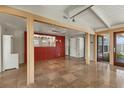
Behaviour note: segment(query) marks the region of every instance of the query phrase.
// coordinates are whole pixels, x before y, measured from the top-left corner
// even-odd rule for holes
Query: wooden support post
[[[33,17],[29,16],[27,19],[27,85],[35,83],[34,82],[34,46],[33,42],[34,36],[34,31],[33,24],[34,26],[33,22],[34,23]]]
[[[2,30],[0,25],[0,72],[2,72],[2,60],[1,56],[2,56],[1,43],[1,36],[2,38],[1,32]]]
[[[110,35],[110,44],[109,48],[110,52],[109,54],[110,58],[110,64],[113,65],[114,65],[114,34],[111,30]]]
[[[97,34],[95,34],[94,37],[94,62],[97,63]]]
[[[85,46],[86,52],[86,64],[90,64],[90,34],[88,33],[86,33],[86,43],[85,41],[86,48]]]

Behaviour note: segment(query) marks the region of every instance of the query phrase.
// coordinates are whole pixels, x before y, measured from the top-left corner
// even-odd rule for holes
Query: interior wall
[[[84,53],[85,55],[84,50],[84,38],[79,38],[78,42],[79,41],[78,43],[80,44],[78,44],[79,46],[79,54],[78,52],[79,57],[84,57]],[[80,51],[82,51],[84,52],[80,52]]]
[[[90,52],[90,58],[92,62],[94,59],[94,36],[92,34],[90,39],[91,41],[90,40],[91,43],[90,48],[91,48],[90,50],[91,54]],[[65,51],[66,55],[70,55],[68,54],[69,52],[67,51],[69,51],[68,47],[69,49],[69,37],[66,37],[65,42],[66,42],[65,45]],[[71,45],[73,48],[71,49],[71,53],[74,53],[70,56],[76,56],[76,54],[74,50],[74,46],[76,45],[75,40],[74,40]],[[85,45],[83,45],[84,43],[83,41],[82,44],[78,44],[81,46],[79,47],[82,47],[82,49],[79,51],[82,51],[83,54],[84,50],[83,47],[84,48],[83,46]],[[83,55],[82,53],[83,57],[85,56]],[[73,39],[74,39],[74,38],[73,37]]]
[[[8,28],[4,26],[2,26],[2,33],[1,31],[2,35],[13,35],[14,39],[13,37],[13,43],[12,47],[13,45],[12,52],[13,53],[18,53],[19,55],[19,61],[20,65],[22,63],[24,63],[24,31],[20,30],[16,30],[9,28]]]
[[[14,38],[15,36],[14,43],[14,47],[15,45],[14,50],[14,52],[19,53],[19,63],[24,63],[24,32],[20,30],[17,31],[16,29],[14,32]]]
[[[69,39],[66,35],[65,40],[65,55],[68,56],[69,54]]]
[[[76,47],[77,49],[76,45],[77,47],[77,42],[76,38],[70,38],[70,56],[75,57],[77,57],[77,52]]]
[[[66,36],[65,43],[65,48],[66,46],[65,51],[66,54],[64,55],[69,55],[69,50],[70,50],[70,56],[75,57],[79,57],[77,58],[84,57],[84,38],[82,37],[77,36],[73,37],[70,38]],[[69,38],[70,40],[70,47],[69,44]],[[70,48],[70,49],[69,49],[69,48]]]

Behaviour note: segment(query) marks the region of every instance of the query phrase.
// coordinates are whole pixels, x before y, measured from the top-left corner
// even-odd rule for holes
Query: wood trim
[[[95,34],[94,37],[94,62],[97,63],[97,34]]]
[[[116,63],[116,33],[121,33],[119,32],[114,32],[113,34],[113,38],[114,46],[115,50],[113,54],[114,56],[113,60],[114,60],[113,64],[116,65],[118,65],[114,63]]]
[[[109,52],[110,60],[110,64],[114,65],[114,33],[112,32],[108,33],[110,34],[110,48],[109,46],[110,54]]]
[[[72,30],[76,30],[77,31],[89,33],[93,34],[95,33],[91,32],[88,30],[84,28],[77,25],[71,24],[65,23],[67,24],[63,23],[53,20],[43,17],[39,16],[35,16],[34,18],[36,22],[40,22],[53,25],[64,28]]]
[[[88,33],[86,33],[86,39],[85,37],[86,43],[85,41],[86,47],[85,46],[86,51],[86,55],[85,53],[86,59],[86,64],[90,64],[90,34]]]
[[[2,72],[2,62],[1,53],[2,55],[1,51],[2,53],[1,47],[2,47],[1,43],[2,39],[1,32],[2,28],[1,30],[1,25],[0,27],[0,72]]]
[[[113,61],[114,59],[114,65],[121,66],[123,66],[124,68],[124,64],[122,63],[117,62],[116,59],[116,42],[117,44],[116,39],[116,35],[120,33],[124,33],[124,31],[119,31],[121,32],[114,32],[113,34],[114,40],[113,38],[114,42],[113,40],[114,44],[114,46],[115,50],[113,54],[114,56]]]
[[[16,9],[6,6],[3,5],[3,7],[1,4],[0,9],[0,13],[3,13],[12,15],[24,18],[26,18],[31,15],[33,15],[27,12]]]
[[[19,9],[12,8],[7,6],[0,6],[0,13],[4,13],[16,16],[24,18],[28,18],[26,17],[31,16],[33,17],[35,21],[40,22],[41,22],[53,25],[68,29],[79,31],[93,34],[95,33],[91,32],[87,29],[77,25],[65,23],[63,23],[53,20],[50,19],[45,17],[36,15],[28,12],[23,11]]]
[[[100,35],[101,34],[105,34],[111,32],[119,32],[124,31],[124,27],[119,27],[115,28],[111,28],[106,30],[98,31],[100,32],[95,32],[95,33]]]
[[[33,84],[34,82],[34,45],[33,41],[34,37],[34,27],[33,29],[34,22],[33,17],[28,17],[27,20],[27,84],[30,85],[28,84]]]
[[[108,29],[107,31],[105,30],[106,31],[95,32],[98,36],[99,35],[109,33]]]
[[[97,61],[103,61],[104,58],[103,53],[103,47],[104,43],[103,36],[101,35],[97,35]],[[102,58],[100,59],[98,54],[98,50],[99,42],[98,44],[99,40],[99,37],[103,38],[102,39]]]

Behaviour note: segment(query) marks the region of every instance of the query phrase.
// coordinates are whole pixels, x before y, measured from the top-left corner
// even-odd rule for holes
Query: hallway
[[[41,88],[46,87],[61,87],[65,88],[70,87],[68,88],[77,87],[82,88],[86,87],[90,88],[95,87],[103,87],[101,88],[108,87],[124,87],[124,68],[115,66],[111,66],[107,63],[99,62],[96,64],[95,65],[92,61],[90,65],[86,65],[84,61],[80,59],[70,58],[70,59],[66,57],[67,58],[61,58],[50,60],[49,60],[46,62],[38,62],[35,66],[35,83],[34,85],[26,86],[26,65],[21,65],[19,70],[14,70],[6,71],[0,74],[0,87],[37,87]]]

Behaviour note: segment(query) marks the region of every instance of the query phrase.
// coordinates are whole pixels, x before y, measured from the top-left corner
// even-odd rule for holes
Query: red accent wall
[[[35,62],[40,62],[41,61],[46,62],[42,60],[44,60],[55,59],[53,58],[64,57],[65,55],[65,37],[63,36],[48,35],[50,36],[55,36],[56,38],[56,40],[61,40],[61,44],[60,42],[56,42],[56,47],[34,47],[34,58]],[[27,32],[25,32],[24,35],[24,49],[25,47],[24,52],[24,60],[26,64],[27,60]],[[40,34],[42,33],[34,33],[36,34]],[[49,34],[41,34],[43,35],[47,35]]]

